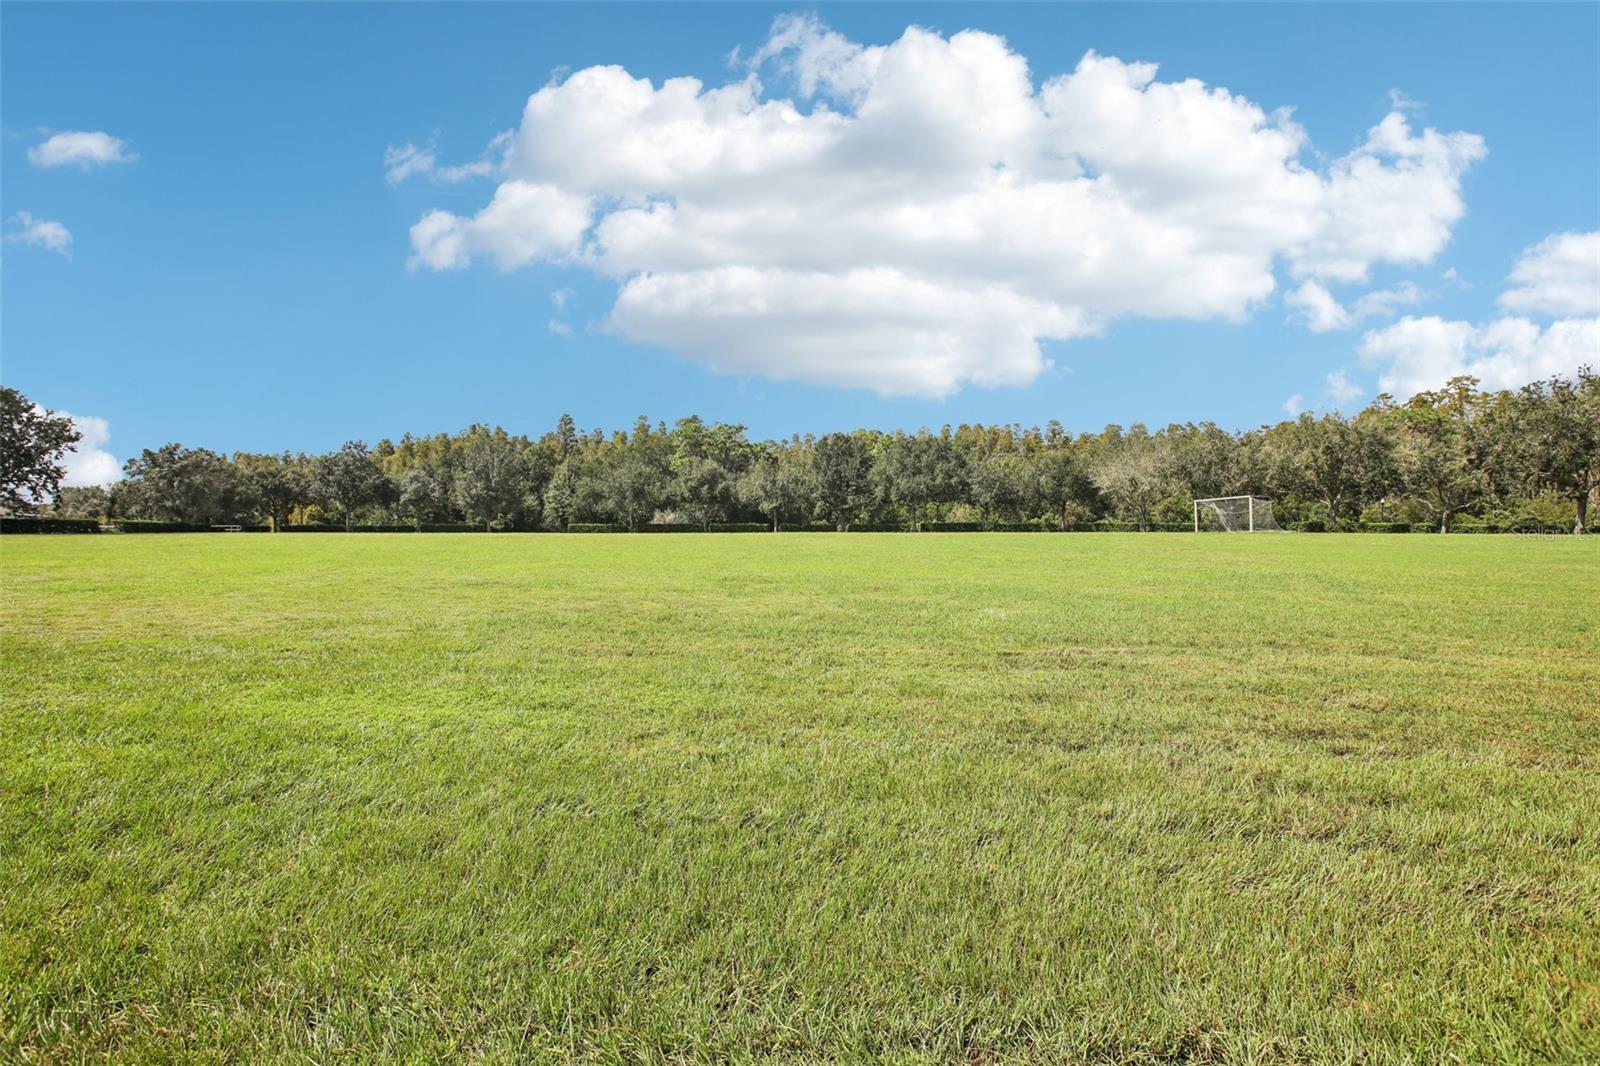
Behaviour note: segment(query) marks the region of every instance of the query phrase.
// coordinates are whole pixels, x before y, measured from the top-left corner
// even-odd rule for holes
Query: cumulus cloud
[[[968,384],[1026,384],[1049,366],[1042,344],[1101,332],[1116,316],[1242,320],[1274,292],[1280,268],[1304,282],[1363,282],[1375,263],[1420,263],[1439,253],[1461,213],[1460,174],[1485,151],[1477,135],[1413,129],[1398,110],[1381,119],[1351,153],[1320,169],[1306,162],[1309,141],[1290,115],[1196,80],[1160,82],[1156,65],[1089,53],[1069,72],[1036,80],[1025,59],[998,36],[970,30],[946,37],[914,26],[889,45],[859,45],[808,17],[780,18],[741,80],[711,88],[690,77],[653,83],[616,66],[586,67],[533,93],[505,150],[503,180],[487,207],[472,216],[430,211],[412,229],[412,266],[446,271],[487,256],[505,270],[540,260],[584,267],[618,284],[608,327],[633,341],[665,347],[723,371],[915,395],[944,396]],[[791,96],[766,94],[763,74],[789,86]]]
[[[1563,233],[1553,235],[1525,250],[1512,270],[1509,279],[1514,285],[1500,296],[1499,305],[1511,311],[1559,316],[1600,315],[1600,231],[1584,233]]]
[[[1381,367],[1380,388],[1401,398],[1441,386],[1454,375],[1472,375],[1488,389],[1510,389],[1557,374],[1573,375],[1580,366],[1594,366],[1600,353],[1600,233],[1560,233],[1525,249],[1510,274],[1511,287],[1500,295],[1499,304],[1506,309],[1560,317],[1543,324],[1525,316],[1509,315],[1481,324],[1432,316],[1407,317],[1387,328],[1366,333],[1360,348],[1364,365]]]
[[[103,447],[110,441],[109,425],[105,419],[92,416],[77,416],[61,412],[71,418],[81,435],[80,442],[63,457],[64,474],[63,485],[71,486],[111,485],[121,477],[121,464],[116,457]]]
[[[1284,411],[1292,418],[1297,417],[1304,409],[1304,395],[1296,393],[1287,398],[1283,405]]]
[[[1362,295],[1348,307],[1341,304],[1324,285],[1315,280],[1307,280],[1285,296],[1285,302],[1313,333],[1347,329],[1367,319],[1391,315],[1401,306],[1414,304],[1420,301],[1422,292],[1414,283],[1406,282],[1389,289],[1371,291]]]
[[[1484,387],[1491,389],[1517,388],[1532,381],[1556,374],[1572,375],[1580,366],[1593,364],[1600,349],[1600,318],[1563,319],[1544,326],[1523,317],[1504,317],[1482,326],[1433,316],[1407,317],[1391,326],[1367,333],[1360,348],[1363,364],[1382,368],[1378,387],[1404,400],[1419,391],[1440,387],[1453,376],[1467,374],[1478,378]]]
[[[28,159],[35,167],[48,168],[72,165],[84,170],[112,164],[132,162],[139,157],[129,149],[126,142],[105,132],[63,131],[28,149]]]
[[[55,221],[37,218],[27,211],[19,211],[10,219],[15,228],[5,236],[7,241],[45,249],[70,258],[73,239],[71,232],[62,224]]]
[[[470,220],[437,209],[424,216],[410,231],[414,252],[410,265],[440,270],[463,268],[473,256],[483,255],[495,258],[504,271],[538,259],[562,260],[574,256],[591,217],[588,197],[572,195],[555,186],[510,180],[498,188],[490,204]]]

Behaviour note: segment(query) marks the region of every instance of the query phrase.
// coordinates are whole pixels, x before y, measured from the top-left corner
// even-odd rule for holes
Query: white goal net
[[[1281,528],[1273,518],[1271,501],[1252,495],[1194,500],[1194,531],[1257,532],[1282,532]]]

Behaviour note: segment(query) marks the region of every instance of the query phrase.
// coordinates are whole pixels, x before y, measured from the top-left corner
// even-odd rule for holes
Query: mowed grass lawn
[[[819,535],[760,536],[7,536],[1,543],[0,1058],[13,1061],[795,1061],[975,1062],[1580,1061],[1600,1054],[1600,542],[1511,536]]]

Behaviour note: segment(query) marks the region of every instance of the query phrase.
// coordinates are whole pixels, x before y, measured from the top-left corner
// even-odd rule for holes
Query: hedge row
[[[52,534],[57,533],[98,533],[100,530],[99,521],[92,519],[56,518],[42,518],[19,516],[0,516],[0,533]]]

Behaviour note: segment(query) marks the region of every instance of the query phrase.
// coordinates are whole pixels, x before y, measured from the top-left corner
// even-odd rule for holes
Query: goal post
[[[1248,495],[1215,498],[1198,498],[1193,501],[1193,527],[1196,534],[1204,529],[1215,529],[1227,532],[1282,532],[1273,517],[1271,500]]]

